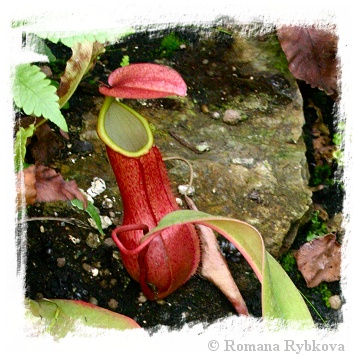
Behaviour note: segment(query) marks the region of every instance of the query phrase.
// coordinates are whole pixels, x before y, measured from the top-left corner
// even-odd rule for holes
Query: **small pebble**
[[[95,233],[90,232],[86,239],[86,244],[91,248],[95,249],[99,247],[101,243],[100,239],[98,234],[93,234]]]
[[[101,223],[102,227],[102,229],[106,229],[107,228],[111,225],[112,225],[112,220],[107,216],[100,216]],[[96,223],[92,218],[88,218],[88,221],[89,223],[92,227],[97,229],[97,227]]]
[[[198,145],[196,145],[196,149],[200,151],[200,152],[209,151],[210,149],[209,145],[205,142],[202,143]]]
[[[342,305],[341,300],[339,295],[334,295],[330,297],[329,300],[330,307],[335,310],[336,310],[340,309]]]
[[[104,243],[105,245],[113,247],[116,246],[116,245],[113,240],[112,238],[106,238],[104,241]]]
[[[92,305],[97,305],[98,304],[98,300],[94,297],[91,297],[89,301],[89,303],[94,304]]]
[[[106,197],[105,197],[102,203],[102,207],[108,209],[108,208],[112,208],[113,206],[113,202],[110,198]]]
[[[80,239],[75,237],[71,235],[68,236],[68,237],[71,242],[75,244],[76,244],[80,243]]]
[[[242,118],[239,111],[234,109],[227,109],[224,114],[223,118],[223,122],[227,123],[228,124],[234,125],[238,123],[242,120]]]
[[[204,113],[209,113],[209,109],[207,105],[206,104],[202,104],[204,105],[201,105],[201,111]]]
[[[189,185],[179,185],[178,188],[179,193],[182,195],[193,195],[195,192],[195,188]]]
[[[183,202],[181,198],[177,197],[176,200],[177,204],[180,206],[184,205],[183,204]]]
[[[113,278],[111,280],[110,278],[109,285],[110,289],[111,288],[115,286],[117,283],[117,279]]]
[[[219,119],[220,117],[220,113],[215,111],[216,112],[212,112],[211,115],[213,119]]]
[[[83,263],[82,266],[83,269],[94,276],[97,276],[99,272],[99,270],[90,265],[86,263]]]
[[[140,293],[140,295],[137,300],[138,300],[139,303],[145,303],[147,300],[146,295],[145,297],[143,293]]]
[[[66,263],[66,261],[65,257],[59,257],[61,258],[57,258],[57,266],[60,267],[64,267]]]
[[[103,179],[96,177],[92,180],[91,186],[87,191],[88,194],[92,197],[94,197],[100,194],[104,191],[105,191],[106,187],[105,181]]]
[[[117,309],[118,305],[118,302],[114,299],[110,299],[108,303],[108,307],[113,310]]]

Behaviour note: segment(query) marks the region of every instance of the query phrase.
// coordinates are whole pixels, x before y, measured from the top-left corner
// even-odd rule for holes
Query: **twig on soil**
[[[169,134],[173,137],[181,144],[191,150],[195,153],[200,154],[203,152],[201,151],[195,147],[195,146],[179,135],[179,134],[172,130],[171,131],[170,129]]]
[[[91,229],[92,227],[81,221],[75,218],[68,218],[50,217],[44,216],[42,217],[28,217],[24,218],[22,222],[38,221],[42,221],[47,220],[64,222],[70,224],[75,225],[82,228]]]

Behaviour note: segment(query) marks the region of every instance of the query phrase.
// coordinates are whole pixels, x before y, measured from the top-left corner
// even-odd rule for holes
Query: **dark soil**
[[[97,231],[74,222],[47,220],[28,221],[27,233],[26,296],[33,299],[49,298],[77,299],[93,303],[131,317],[144,327],[151,328],[162,325],[178,328],[187,323],[195,323],[200,322],[211,323],[236,312],[222,293],[210,283],[196,274],[183,286],[163,301],[153,301],[139,302],[140,288],[138,283],[130,279],[121,262],[118,249],[108,241],[97,246],[90,243],[87,238],[90,232],[97,235]],[[210,61],[218,63],[221,51],[231,45],[232,37],[224,32],[211,30],[210,35],[202,37],[198,29],[174,29],[181,40],[190,44],[186,50],[161,48],[161,39],[169,33],[160,32],[155,35],[151,33],[141,33],[130,36],[117,45],[110,46],[92,71],[79,87],[72,99],[66,117],[71,129],[70,136],[71,144],[78,140],[82,122],[82,114],[91,109],[93,96],[97,96],[98,81],[107,82],[107,76],[113,70],[118,67],[123,55],[129,55],[130,62],[151,62],[159,59],[171,62],[186,80],[192,97],[200,104],[215,104],[212,92],[205,92],[197,88],[209,89],[204,80],[207,73],[198,70],[203,59],[201,49],[207,46]],[[261,317],[260,285],[247,263],[235,253],[229,251],[229,247],[223,246],[233,275],[237,281],[251,314],[257,317]],[[318,289],[307,289],[296,268],[290,274],[296,285],[311,302],[322,317],[310,309],[315,321],[322,324],[324,319],[329,325],[340,321],[339,313],[327,307]],[[339,186],[329,185],[314,195],[314,200],[326,209],[330,217],[341,211],[342,192]],[[83,215],[68,204],[64,202],[60,204],[36,204],[28,208],[28,217],[44,217],[53,207],[58,217],[68,217],[82,220]],[[326,115],[327,125],[333,130],[333,103],[321,93],[301,83],[301,89],[306,103],[308,98],[315,95],[324,98],[321,109]],[[51,45],[52,51],[62,61],[57,61],[57,76],[63,70],[70,53],[64,46]],[[60,168],[60,160],[68,158],[68,149],[63,149],[50,166]],[[291,249],[297,249],[305,240],[306,225],[300,232]],[[306,121],[305,132],[306,143],[310,142],[307,127],[313,119],[305,104]],[[340,294],[339,282],[327,284],[333,294]],[[312,149],[309,145],[307,155],[312,175]],[[78,157],[89,154],[90,147],[78,150]],[[212,40],[219,45],[213,48],[208,46]],[[81,241],[73,243],[69,237],[74,237]],[[107,228],[106,237],[110,237],[111,228]],[[100,210],[102,215],[109,214],[104,209]],[[331,167],[332,175],[337,167]],[[213,84],[224,86],[222,82]],[[248,281],[241,277],[248,276]]]

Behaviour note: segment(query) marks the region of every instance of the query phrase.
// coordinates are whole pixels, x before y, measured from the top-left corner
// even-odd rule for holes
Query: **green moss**
[[[274,59],[273,64],[274,68],[280,71],[286,77],[290,75],[290,73],[288,67],[288,62],[286,57],[282,49],[279,41],[276,35],[271,35],[264,44],[260,44],[264,49],[270,53]]]
[[[317,186],[321,184],[325,184],[330,185],[332,184],[331,176],[332,178],[332,171],[331,167],[327,164],[323,164],[325,165],[317,166],[315,167],[314,172],[310,181],[310,186]]]
[[[322,300],[329,309],[330,307],[329,298],[333,295],[332,291],[329,288],[327,284],[328,283],[322,282],[317,287],[313,288],[316,292],[317,293],[321,295],[321,298]]]
[[[294,256],[293,252],[290,251],[284,255],[281,259],[280,261],[281,265],[285,271],[289,274],[290,273],[296,269],[296,260]]]
[[[328,233],[328,229],[326,223],[319,220],[319,211],[315,211],[312,215],[311,220],[311,224],[310,228],[307,233],[306,238],[307,241],[310,241],[316,238],[324,235]]]
[[[166,56],[170,56],[173,52],[179,49],[182,44],[184,44],[184,40],[183,42],[175,33],[170,33],[163,38],[161,42],[162,55]]]

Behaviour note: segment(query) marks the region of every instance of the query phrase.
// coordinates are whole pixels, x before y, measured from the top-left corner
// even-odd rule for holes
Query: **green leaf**
[[[230,218],[215,216],[198,211],[186,210],[179,210],[166,215],[153,230],[143,237],[142,243],[159,232],[173,225],[191,223],[204,225],[209,227],[223,236],[235,245],[251,266],[262,285],[262,310],[264,320],[268,322],[275,320],[284,324],[294,325],[304,328],[308,328],[315,327],[310,313],[301,295],[289,277],[278,262],[266,251],[261,235],[254,227],[245,222]]]
[[[36,32],[36,35],[44,39],[47,39],[54,43],[61,42],[68,47],[72,47],[76,43],[82,43],[87,42],[91,43],[98,42],[103,43],[108,42],[112,42],[117,41],[123,37],[127,36],[135,32],[133,29],[126,29],[119,32],[105,31],[94,31],[87,33],[79,33],[57,32]]]
[[[20,127],[16,134],[16,137],[14,147],[15,153],[14,157],[15,161],[15,172],[18,172],[25,168],[26,143],[28,138],[32,137],[35,130],[35,128],[34,124],[30,124],[27,128]]]
[[[50,80],[46,78],[45,74],[42,72],[38,66],[29,64],[24,64],[17,67],[15,73],[13,87],[13,93],[15,104],[20,108],[28,115],[40,117],[42,116],[56,124],[59,128],[68,133],[68,128],[65,119],[60,110],[56,93],[56,88],[52,85]]]
[[[48,333],[57,339],[63,338],[69,333],[74,333],[84,327],[91,327],[93,328],[122,330],[140,328],[140,326],[132,319],[124,315],[116,313],[89,303],[81,301],[58,299],[45,299],[37,301],[26,299],[27,307],[26,315],[29,320],[38,325],[45,328]]]
[[[130,64],[129,60],[130,62],[130,60],[128,55],[124,55],[121,62],[120,61],[120,66],[122,67],[126,66]]]
[[[98,227],[98,231],[102,234],[104,234],[102,227],[101,220],[100,216],[96,208],[91,201],[87,201],[87,206],[85,210],[90,216],[94,221],[97,227]],[[78,199],[74,199],[72,200],[71,201],[72,205],[80,209],[80,210],[84,210],[84,206],[83,202]]]

